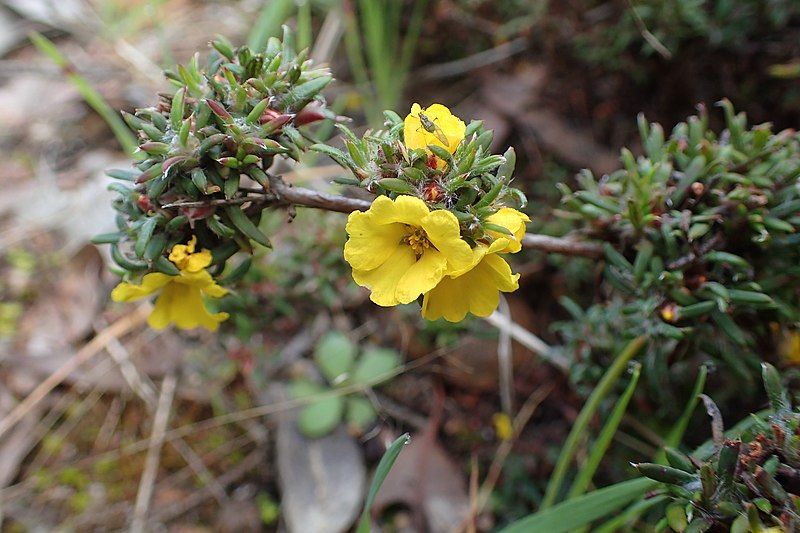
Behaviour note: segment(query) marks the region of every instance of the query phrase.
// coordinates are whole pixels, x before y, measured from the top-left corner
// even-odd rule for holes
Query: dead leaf
[[[390,505],[399,503],[407,505],[418,514],[424,517],[427,526],[425,530],[431,533],[451,533],[460,529],[469,515],[469,500],[465,482],[461,470],[430,435],[421,434],[411,438],[411,442],[401,453],[377,494],[373,509],[378,512]]]
[[[356,441],[341,426],[328,436],[316,439],[309,439],[300,434],[293,419],[286,418],[279,425],[277,439],[277,463],[282,494],[282,514],[290,533],[340,533],[348,530],[359,514],[364,500],[366,471],[362,453]]]
[[[566,119],[548,109],[539,106],[539,95],[548,78],[547,69],[540,65],[532,65],[510,75],[499,75],[493,73],[491,77],[487,77],[483,85],[482,94],[487,105],[512,120],[518,127],[530,130],[544,147],[563,161],[577,168],[588,168],[599,174],[609,173],[619,167],[618,156],[610,150],[594,141],[590,131],[571,126]]]

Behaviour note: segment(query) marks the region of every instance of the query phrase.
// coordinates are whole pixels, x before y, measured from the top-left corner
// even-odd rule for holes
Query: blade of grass
[[[377,106],[371,103],[375,101],[370,84],[369,73],[362,53],[362,49],[359,25],[358,20],[355,14],[352,10],[347,10],[345,17],[346,22],[345,27],[344,40],[346,53],[351,72],[356,83],[361,89],[365,101],[364,110],[367,116],[369,123],[375,126],[379,125],[382,120]]]
[[[573,498],[582,495],[589,485],[616,432],[622,418],[637,386],[641,369],[641,365],[637,363],[633,370],[631,379],[622,396],[621,396],[591,449],[591,452],[585,464],[579,471],[568,493],[568,498]]]
[[[82,97],[91,108],[101,116],[111,129],[124,151],[129,155],[133,155],[139,146],[135,136],[126,125],[120,116],[92,86],[85,78],[79,75],[69,61],[58,49],[54,43],[38,32],[29,32],[29,39],[39,52],[51,59],[65,74],[67,78],[76,88]]]
[[[428,4],[427,0],[415,0],[408,23],[407,32],[403,35],[403,9],[404,3],[384,0],[359,0],[356,14],[352,8],[347,11],[347,21],[345,35],[345,44],[351,71],[356,82],[366,94],[365,103],[365,111],[371,124],[377,127],[382,121],[381,110],[386,109],[393,109],[401,98],[424,20],[424,15]]]
[[[568,469],[580,442],[587,430],[590,421],[602,401],[613,389],[617,380],[627,367],[627,363],[642,349],[646,342],[646,337],[640,336],[630,341],[613,362],[590,395],[578,416],[566,440],[548,484],[540,509],[545,510],[552,506],[556,501]]]
[[[593,533],[613,533],[619,531],[623,531],[623,526],[649,509],[667,500],[667,495],[659,495],[639,501],[633,504],[626,510],[618,515],[595,528]]]
[[[250,48],[257,52],[263,51],[269,38],[280,34],[281,27],[294,12],[295,6],[294,0],[265,0],[264,6],[255,24],[248,35],[247,43]]]
[[[412,64],[413,57],[422,28],[426,11],[427,10],[428,0],[416,0],[414,5],[405,39],[403,40],[401,54],[399,60],[399,71],[401,75],[401,83],[397,84],[397,95],[395,98],[395,104],[400,97]]]
[[[297,37],[298,49],[302,50],[310,47],[312,43],[312,9],[311,0],[299,0],[297,6]]]
[[[388,474],[401,451],[410,441],[410,435],[406,432],[393,442],[388,448],[381,459],[376,469],[359,523],[356,533],[370,533],[371,523],[370,512],[376,495],[380,487]]]
[[[665,445],[671,447],[677,447],[681,441],[692,416],[700,399],[700,395],[703,391],[707,375],[707,366],[701,366],[696,379],[692,393],[680,417],[673,426],[665,440]],[[663,447],[655,457],[654,462],[662,464],[666,462],[666,456]]]
[[[636,478],[600,489],[563,502],[550,508],[525,517],[500,530],[500,533],[525,533],[536,532],[559,533],[571,531],[590,524],[596,520],[612,514],[632,501],[640,497],[647,491],[656,486],[657,482],[644,478]]]

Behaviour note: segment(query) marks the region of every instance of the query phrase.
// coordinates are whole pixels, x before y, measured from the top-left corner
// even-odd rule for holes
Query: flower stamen
[[[428,249],[433,247],[433,245],[428,238],[427,233],[421,228],[408,226],[407,228],[408,234],[403,238],[403,242],[407,244],[414,252],[418,259]]]

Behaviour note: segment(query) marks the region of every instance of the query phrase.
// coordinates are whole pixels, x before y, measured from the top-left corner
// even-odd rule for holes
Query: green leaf
[[[376,495],[378,491],[404,446],[410,442],[410,437],[407,432],[393,442],[386,451],[377,466],[375,472],[358,526],[356,533],[370,533],[371,528],[370,519],[370,512]]]
[[[338,426],[342,419],[345,403],[344,398],[340,396],[330,396],[312,402],[300,411],[297,421],[298,427],[305,436],[312,438],[318,438],[326,435]]]
[[[356,352],[356,348],[346,335],[337,331],[332,331],[323,336],[316,346],[314,353],[314,358],[317,365],[320,370],[329,383],[334,384],[340,383],[352,367],[355,359]]]
[[[346,420],[348,424],[362,431],[377,418],[377,414],[371,403],[366,397],[360,396],[349,396],[346,401]]]
[[[791,407],[785,390],[782,384],[781,376],[773,365],[766,363],[762,363],[762,378],[772,409],[777,412],[785,410]]]
[[[643,496],[645,492],[658,485],[654,481],[644,478],[637,478],[597,490],[559,504],[521,519],[502,529],[499,533],[528,533],[532,532],[565,533],[590,524],[597,519],[613,514],[632,501]]]
[[[611,414],[602,429],[598,437],[592,446],[590,455],[583,467],[579,471],[569,491],[569,498],[573,498],[584,493],[597,469],[609,446],[636,388],[639,379],[641,367],[640,363],[635,363],[630,382],[616,404]]]
[[[666,517],[669,524],[670,528],[677,532],[684,532],[688,524],[688,520],[683,504],[677,503],[666,506]]]
[[[245,214],[242,210],[240,206],[234,205],[225,206],[225,211],[228,216],[235,227],[250,239],[270,249],[271,245],[269,239],[261,231]]]
[[[576,452],[583,435],[588,431],[589,422],[605,397],[614,390],[618,378],[627,367],[629,361],[640,352],[646,343],[647,339],[641,336],[630,341],[613,362],[590,395],[578,416],[565,442],[558,459],[553,473],[548,483],[545,495],[541,505],[541,509],[547,509],[555,503],[570,464]]]
[[[366,350],[359,360],[353,373],[352,378],[353,382],[365,384],[373,382],[383,376],[391,373],[400,363],[400,356],[396,351],[384,348],[372,348]]]
[[[692,393],[679,419],[673,426],[667,436],[665,442],[668,447],[676,447],[682,440],[684,434],[699,401],[700,394],[703,392],[708,371],[707,366],[703,365],[699,369]],[[659,463],[663,463],[665,459],[665,452],[659,452],[656,457],[655,461]]]
[[[321,385],[306,379],[298,379],[293,381],[289,385],[289,393],[294,398],[299,399],[318,394],[324,391],[326,389]]]

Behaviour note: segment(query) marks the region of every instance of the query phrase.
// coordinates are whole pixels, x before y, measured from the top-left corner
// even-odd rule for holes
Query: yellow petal
[[[173,280],[177,283],[190,286],[201,291],[205,294],[211,297],[218,298],[223,296],[228,293],[228,290],[216,284],[209,272],[205,270],[197,272],[181,271],[181,275]]]
[[[485,254],[476,266],[457,277],[446,276],[437,286],[424,296],[421,315],[428,320],[435,320],[442,317],[451,322],[458,322],[464,319],[467,313],[482,317],[489,316],[499,305],[499,292],[510,292],[517,289],[519,274],[513,274],[507,262],[496,254]],[[484,252],[488,248],[483,246]]]
[[[435,320],[442,317],[451,322],[459,322],[475,307],[480,311],[493,305],[495,309],[499,301],[499,294],[496,288],[482,280],[471,275],[471,271],[456,278],[446,277],[432,290],[424,296],[422,310],[422,316],[429,320]]]
[[[471,249],[472,257],[469,264],[459,269],[449,268],[448,267],[447,276],[454,278],[458,277],[475,268],[485,255],[490,252],[490,247],[483,244],[478,244],[476,247]]]
[[[425,148],[429,145],[434,145],[446,148],[450,153],[454,153],[459,144],[463,140],[466,129],[466,125],[445,106],[440,104],[434,104],[423,110],[417,103],[412,105],[411,112],[404,120],[404,143],[409,149]],[[421,111],[437,128],[435,132],[430,132],[425,129],[419,117]],[[446,139],[441,139],[442,135]]]
[[[507,245],[499,251],[505,253],[515,253],[521,250],[521,243],[526,231],[525,224],[531,220],[526,214],[514,209],[505,207],[507,208],[502,208],[492,215],[486,218],[487,222],[507,228],[513,233],[513,237],[499,232],[491,231],[486,232],[496,239],[503,238],[508,240]]]
[[[409,303],[415,300],[421,295],[433,289],[442,279],[447,269],[447,260],[441,252],[428,248],[414,264],[409,267],[397,284],[396,295],[397,301],[404,304]]]
[[[353,269],[353,278],[358,285],[371,289],[370,299],[379,306],[394,306],[400,303],[396,298],[397,287],[401,279],[416,261],[416,256],[409,246],[398,246],[387,260],[380,266],[371,270],[365,271]]]
[[[424,201],[419,198],[406,195],[402,195],[397,197],[394,201],[385,196],[380,196],[375,199],[367,213],[373,217],[372,220],[375,224],[386,224],[399,223],[406,224],[417,227],[420,225],[420,220],[429,214],[429,210]]]
[[[204,248],[202,251],[188,255],[184,260],[181,269],[190,272],[197,272],[203,270],[211,264],[212,260],[212,255],[210,251]]]
[[[111,294],[112,301],[121,302],[129,301],[145,297],[157,291],[170,282],[173,277],[162,273],[150,273],[143,276],[141,285],[137,285],[127,282],[122,282],[115,287]]]
[[[177,244],[173,246],[168,257],[170,260],[181,268],[182,263],[185,261],[189,254],[193,252],[196,241],[196,237],[194,235],[187,245]]]
[[[218,328],[219,323],[229,318],[227,313],[218,313],[212,314],[205,308],[200,289],[187,284],[177,283],[169,283],[158,297],[154,310],[148,318],[148,324],[155,329],[162,329],[173,323],[180,329],[190,329],[201,327],[214,331]]]
[[[363,270],[371,270],[383,264],[394,251],[406,233],[403,225],[398,223],[384,224],[377,223],[374,213],[353,212],[349,216],[346,228],[349,238],[344,247],[344,258],[354,269]]]
[[[495,286],[502,292],[512,292],[518,289],[518,285],[519,274],[513,274],[509,265],[503,258],[496,254],[488,254],[476,268],[480,275],[485,275],[491,278]]]
[[[228,289],[222,287],[213,281],[212,283],[205,286],[201,288],[202,293],[206,296],[213,298],[219,298],[229,293]]]
[[[473,253],[468,243],[461,238],[458,220],[451,212],[443,210],[435,210],[422,219],[419,223],[426,233],[430,241],[446,258],[449,268],[455,270],[464,269],[472,263]]]
[[[154,308],[147,320],[150,327],[154,329],[165,329],[171,322],[173,302],[180,297],[182,292],[179,288],[179,284],[169,284],[160,294],[156,300]]]

